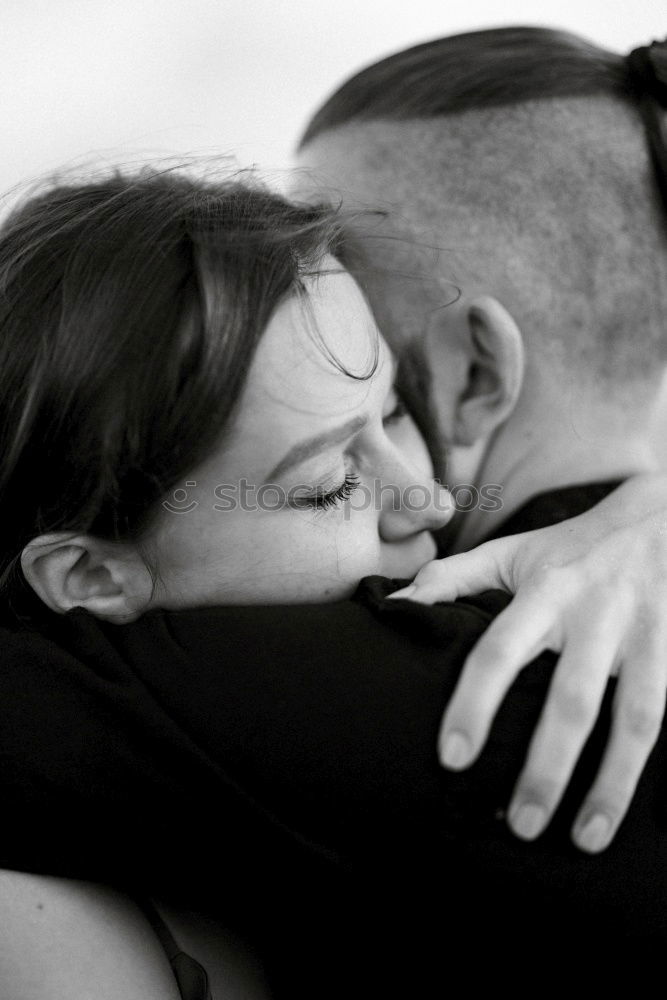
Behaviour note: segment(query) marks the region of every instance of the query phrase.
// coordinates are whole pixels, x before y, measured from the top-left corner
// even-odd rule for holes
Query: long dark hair
[[[341,221],[335,210],[295,205],[255,184],[240,181],[204,182],[173,171],[146,170],[131,176],[119,174],[92,183],[56,185],[17,209],[0,231],[0,584],[7,590],[23,582],[18,565],[22,548],[37,534],[54,531],[84,532],[115,540],[139,536],[157,501],[219,441],[238,399],[254,352],[273,310],[284,296],[302,290],[304,276],[316,272],[325,253],[336,253],[341,237]]]

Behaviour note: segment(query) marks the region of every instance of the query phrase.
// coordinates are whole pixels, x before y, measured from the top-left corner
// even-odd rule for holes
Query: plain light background
[[[112,0],[0,0],[0,119],[1,125],[0,194],[55,168],[89,161],[128,162],[170,154],[234,153],[242,165],[258,164],[263,168],[283,168],[308,116],[325,96],[356,69],[400,48],[456,31],[510,24],[536,24],[569,29],[620,52],[667,34],[666,4],[649,0],[543,0],[531,3],[520,0],[309,0]]]

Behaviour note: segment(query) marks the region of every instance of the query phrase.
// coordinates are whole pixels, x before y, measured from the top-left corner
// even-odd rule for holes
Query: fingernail
[[[443,766],[454,769],[462,769],[466,767],[471,759],[471,748],[468,740],[461,732],[453,731],[446,736],[441,748],[441,762]]]
[[[402,598],[409,598],[417,589],[417,584],[412,584],[408,586],[389,595],[389,599]]]
[[[542,832],[547,820],[547,814],[544,808],[536,804],[527,803],[511,810],[509,820],[510,825],[516,835],[525,840],[533,840]]]
[[[576,835],[575,841],[580,848],[586,851],[593,853],[600,851],[606,847],[610,841],[611,825],[608,817],[603,814],[598,813],[591,818]]]

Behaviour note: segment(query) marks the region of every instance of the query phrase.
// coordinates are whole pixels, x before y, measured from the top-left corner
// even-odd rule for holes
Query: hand
[[[618,672],[611,734],[599,772],[573,826],[573,840],[583,850],[596,853],[609,845],[622,821],[662,724],[667,686],[667,477],[654,475],[632,478],[589,512],[555,526],[482,544],[471,552],[429,563],[420,570],[411,586],[393,595],[430,605],[498,587],[517,596],[494,621],[468,657],[455,693],[444,716],[439,739],[439,754],[444,765],[459,770],[471,765],[482,749],[498,707],[521,668],[547,648],[561,653],[551,686],[508,812],[510,826],[518,836],[529,840],[539,835],[550,821],[596,719],[609,677]]]

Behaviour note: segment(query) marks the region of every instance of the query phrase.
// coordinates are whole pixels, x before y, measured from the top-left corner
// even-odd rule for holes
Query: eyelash
[[[360,480],[357,475],[346,473],[344,481],[339,487],[329,493],[316,495],[312,497],[308,498],[308,504],[320,510],[327,510],[340,505],[350,499],[360,484]]]
[[[324,511],[340,505],[348,501],[360,485],[360,478],[355,474],[346,473],[344,481],[341,485],[331,492],[302,498],[303,504]],[[398,396],[396,406],[383,420],[384,425],[397,422],[408,415],[408,411],[402,399]]]

